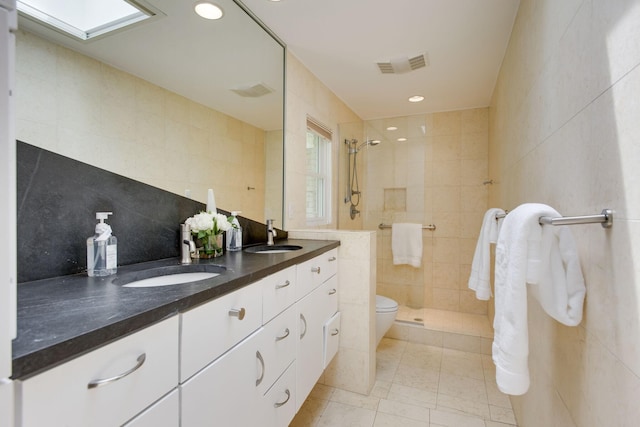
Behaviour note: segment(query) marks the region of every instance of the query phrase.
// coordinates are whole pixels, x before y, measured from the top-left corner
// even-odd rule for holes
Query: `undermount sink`
[[[251,253],[269,254],[280,253],[285,253],[295,251],[302,249],[302,246],[294,245],[257,245],[259,246],[254,246],[246,248],[245,251]]]
[[[161,267],[124,274],[115,278],[112,283],[126,287],[137,288],[167,286],[198,282],[218,276],[226,270],[224,266],[209,264],[193,264],[189,265],[178,265]]]

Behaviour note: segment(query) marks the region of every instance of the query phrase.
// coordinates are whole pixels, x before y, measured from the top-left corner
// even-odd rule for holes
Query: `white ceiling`
[[[276,2],[265,0],[242,0],[266,25],[286,43],[289,50],[298,59],[356,113],[364,120],[488,106],[511,32],[520,0],[283,0]],[[412,57],[426,52],[430,64],[426,67],[403,74],[381,74],[376,64],[402,56]],[[413,95],[423,95],[426,99],[420,103],[410,103],[406,100]]]

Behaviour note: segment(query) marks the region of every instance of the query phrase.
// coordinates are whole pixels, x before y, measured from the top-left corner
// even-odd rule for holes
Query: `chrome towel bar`
[[[544,216],[539,218],[539,223],[542,225],[570,225],[583,224],[600,223],[603,228],[611,228],[613,223],[613,209],[603,209],[601,214],[595,215],[564,217],[553,218]],[[508,214],[496,214],[496,220],[503,218]]]
[[[434,224],[430,224],[428,225],[424,225],[423,224],[422,229],[432,230],[436,230],[436,226]],[[378,227],[380,229],[388,229],[392,227],[391,225],[380,223]]]

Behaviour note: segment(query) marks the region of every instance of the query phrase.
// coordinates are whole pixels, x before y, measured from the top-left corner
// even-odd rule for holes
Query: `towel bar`
[[[424,226],[423,224],[422,229],[432,230],[436,230],[436,226],[434,224],[431,224]],[[383,224],[385,223],[380,223],[378,227],[380,229],[387,229],[392,227],[391,225]]]
[[[603,209],[600,215],[575,216],[573,217],[560,217],[556,218],[548,217],[540,217],[538,222],[542,225],[570,225],[583,224],[600,223],[604,229],[612,227],[613,221],[613,210],[609,209]],[[503,218],[508,214],[496,214],[496,220]]]

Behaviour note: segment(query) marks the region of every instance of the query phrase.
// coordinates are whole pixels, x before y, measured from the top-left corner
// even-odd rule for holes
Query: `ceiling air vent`
[[[389,62],[377,62],[377,65],[382,74],[402,74],[422,68],[429,64],[428,58],[426,54],[422,54],[411,58],[405,56],[391,59]]]
[[[246,97],[251,97],[255,98],[260,97],[274,91],[271,88],[262,83],[258,83],[258,84],[242,86],[235,88],[231,89],[232,91],[241,96]]]

